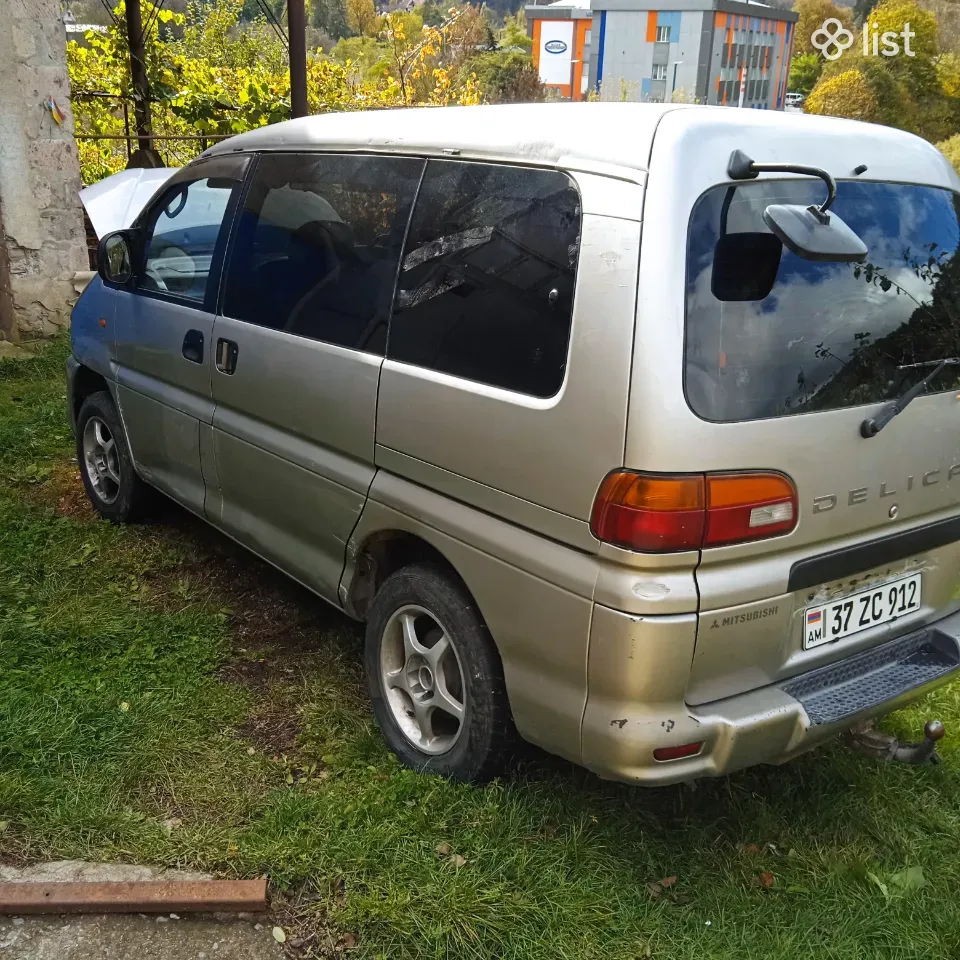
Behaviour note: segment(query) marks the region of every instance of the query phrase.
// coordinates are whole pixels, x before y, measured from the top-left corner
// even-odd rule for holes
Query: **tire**
[[[388,746],[404,764],[416,770],[433,772],[463,782],[484,783],[500,774],[513,756],[517,738],[509,706],[500,657],[477,608],[460,583],[436,564],[418,563],[393,572],[381,585],[368,611],[365,647],[365,665],[375,718]],[[459,722],[452,709],[459,704],[463,708]]]
[[[121,420],[111,397],[106,391],[99,391],[90,395],[83,401],[77,418],[76,437],[77,458],[85,491],[95,510],[101,517],[114,523],[126,523],[141,519],[146,513],[152,497],[152,491],[136,473]]]

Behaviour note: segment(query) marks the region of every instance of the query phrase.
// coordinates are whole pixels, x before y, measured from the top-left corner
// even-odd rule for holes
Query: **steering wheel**
[[[148,264],[145,268],[145,276],[150,280],[151,280],[157,290],[163,292],[170,292],[164,280],[155,269]]]

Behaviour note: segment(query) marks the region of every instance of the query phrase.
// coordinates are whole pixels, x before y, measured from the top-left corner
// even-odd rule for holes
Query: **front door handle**
[[[182,356],[188,361],[199,364],[203,363],[204,338],[203,331],[192,329],[187,331],[184,337],[182,347]]]
[[[216,366],[218,370],[226,374],[231,375],[235,372],[238,354],[238,345],[233,341],[223,338],[219,338],[217,342],[216,359]]]

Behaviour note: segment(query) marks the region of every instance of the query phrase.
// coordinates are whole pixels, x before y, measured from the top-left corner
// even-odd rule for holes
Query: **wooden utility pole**
[[[146,67],[145,41],[140,4],[140,0],[127,0],[125,7],[128,44],[129,45],[135,124],[138,143],[138,147],[128,162],[128,167],[161,167],[163,163],[153,147],[151,123],[149,82]]]
[[[307,116],[306,54],[305,19],[305,0],[287,0],[289,51],[289,62],[291,97],[291,116],[295,118]]]

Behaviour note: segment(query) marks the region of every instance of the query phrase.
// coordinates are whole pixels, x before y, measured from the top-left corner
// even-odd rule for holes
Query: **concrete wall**
[[[82,210],[76,193],[81,188],[66,65],[65,33],[58,0],[2,0],[0,35],[0,217],[2,224],[0,251],[0,341],[16,342],[51,335],[67,323],[76,292],[71,281],[75,272],[88,269]],[[52,97],[67,117],[59,126],[44,102]]]

